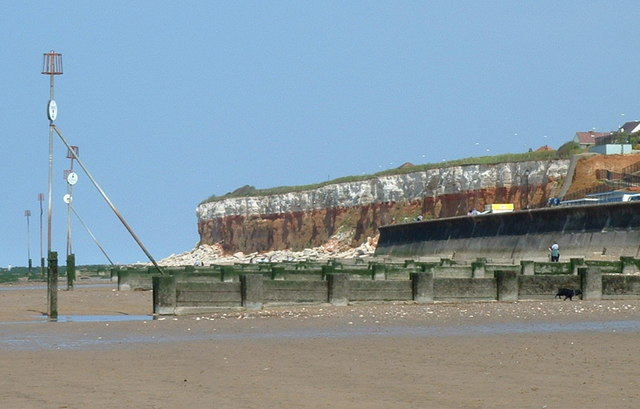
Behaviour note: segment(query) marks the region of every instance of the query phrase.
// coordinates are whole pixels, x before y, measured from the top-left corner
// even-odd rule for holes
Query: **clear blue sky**
[[[79,151],[83,161],[156,259],[193,249],[198,240],[195,207],[208,196],[224,194],[248,183],[258,188],[315,183],[343,176],[373,173],[409,162],[423,164],[474,156],[521,152],[547,144],[555,148],[570,140],[577,131],[610,131],[626,121],[639,118],[640,10],[636,1],[219,1],[38,1],[0,1],[2,130],[3,137],[0,266],[27,264],[28,243],[25,210],[30,209],[31,252],[36,266],[40,257],[38,192],[47,193],[49,77],[41,74],[43,53],[54,50],[63,54],[64,75],[56,77],[57,125]],[[125,263],[148,260],[81,170],[74,194],[74,207],[114,261]],[[53,249],[65,258],[67,217],[63,171],[69,167],[65,148],[57,137],[54,156]],[[73,219],[73,246],[78,264],[108,263],[78,220]],[[46,199],[43,238],[46,258]]]

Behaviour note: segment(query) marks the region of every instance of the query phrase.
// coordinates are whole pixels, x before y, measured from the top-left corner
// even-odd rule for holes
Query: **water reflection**
[[[117,315],[59,315],[57,319],[49,319],[45,316],[41,322],[47,321],[48,322],[113,322],[136,321],[141,321],[150,320],[154,318],[152,315],[133,315],[119,314]]]
[[[4,285],[0,286],[0,291],[13,291],[36,290],[47,290],[47,283],[41,284],[28,284]],[[77,289],[80,288],[95,288],[110,287],[117,288],[117,283],[113,283],[109,281],[105,280],[105,283],[85,283],[87,284],[76,283],[73,287]],[[66,290],[66,283],[59,282],[58,286],[58,290]]]
[[[208,325],[193,331],[190,326],[184,332],[166,331],[162,321],[152,321],[153,317],[149,315],[119,315],[117,316],[60,316],[59,321],[71,323],[68,331],[60,334],[58,324],[48,325],[37,324],[44,321],[32,321],[30,326],[14,322],[15,326],[5,325],[0,326],[0,348],[7,349],[33,350],[40,349],[84,349],[123,345],[173,343],[197,341],[274,340],[335,339],[389,337],[405,337],[434,338],[464,336],[486,336],[522,334],[598,332],[603,333],[640,333],[640,320],[570,322],[561,323],[533,322],[440,326],[339,326],[331,329],[323,328],[301,328],[297,329],[264,331],[257,329],[238,332],[233,328],[226,331],[212,332]],[[143,328],[110,326],[109,322],[134,320],[151,321],[158,325]],[[106,322],[103,328],[86,330],[80,322]]]

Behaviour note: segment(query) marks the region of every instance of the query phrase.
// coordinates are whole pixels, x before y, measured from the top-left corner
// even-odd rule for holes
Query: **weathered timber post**
[[[638,270],[638,266],[636,265],[635,258],[626,256],[621,256],[620,259],[622,265],[621,272],[623,274],[633,274],[637,272]]]
[[[578,268],[584,266],[585,264],[584,258],[570,258],[570,262],[571,274],[576,275],[578,275]]]
[[[110,269],[110,281],[113,282],[117,282],[118,280],[118,268],[113,267],[111,268]]]
[[[262,309],[264,300],[263,291],[263,276],[260,274],[246,274],[241,276],[242,307],[253,310],[258,310]]]
[[[226,282],[231,282],[235,281],[233,277],[237,277],[238,273],[235,270],[234,266],[221,266],[221,281]]]
[[[67,290],[74,290],[74,284],[76,280],[75,255],[75,254],[68,254],[67,257],[66,263],[67,285]]]
[[[411,273],[410,277],[412,282],[412,294],[413,300],[417,303],[432,303],[434,300],[434,274],[431,272],[426,272],[424,273]]]
[[[49,302],[48,309],[48,315],[50,320],[57,320],[58,316],[57,301],[58,279],[58,257],[57,252],[50,251],[48,259],[48,269],[49,273],[48,282],[48,298]]]
[[[486,259],[482,258],[478,258],[477,260],[471,263],[472,273],[472,277],[475,278],[483,278],[485,277],[486,269]]]
[[[271,269],[271,276],[272,280],[285,280],[285,267],[283,266],[273,266]]]
[[[135,270],[128,268],[123,269],[119,269],[117,272],[117,290],[120,291],[131,290],[130,283],[130,277]]]
[[[420,271],[423,272],[433,272],[435,266],[432,264],[423,264],[421,265],[420,266]]]
[[[382,264],[374,264],[372,267],[372,279],[375,280],[385,280],[386,278],[386,265]]]
[[[440,258],[440,266],[453,266],[455,263],[452,259],[448,258]]]
[[[578,267],[578,273],[580,277],[580,283],[582,294],[582,300],[602,300],[602,274],[600,268],[586,267]]]
[[[153,289],[153,313],[159,315],[174,315],[176,312],[177,303],[176,294],[176,280],[175,276],[168,276],[156,276],[152,277]]]
[[[322,276],[322,280],[327,280],[329,275],[335,272],[335,267],[332,265],[323,265],[321,266]]]
[[[414,269],[416,268],[416,264],[414,260],[413,259],[409,259],[404,261],[404,267],[407,268]]]
[[[520,261],[521,269],[521,274],[524,275],[534,275],[535,273],[535,262],[531,260],[522,260]]]
[[[513,302],[518,300],[518,276],[516,271],[510,270],[500,270],[496,271],[497,291],[497,297],[498,301]]]
[[[338,273],[340,274],[329,274],[327,277],[328,281],[329,297],[329,302],[334,305],[344,306],[348,305],[349,299],[349,278],[347,274]]]

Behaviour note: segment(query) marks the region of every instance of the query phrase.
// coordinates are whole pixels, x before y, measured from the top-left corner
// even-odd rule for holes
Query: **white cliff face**
[[[566,176],[570,160],[553,160],[510,163],[491,165],[469,165],[435,169],[398,175],[382,176],[365,181],[333,184],[306,191],[258,197],[231,198],[202,204],[197,207],[196,213],[199,220],[209,220],[231,216],[244,216],[264,214],[281,214],[295,212],[306,212],[328,208],[361,206],[375,203],[409,201],[415,199],[489,188],[528,185],[539,185],[547,182],[549,178],[557,179]]]

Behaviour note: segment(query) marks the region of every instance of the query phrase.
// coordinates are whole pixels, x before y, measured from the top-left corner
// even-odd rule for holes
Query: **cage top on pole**
[[[44,53],[43,66],[42,74],[49,75],[59,75],[63,74],[62,57],[62,53],[57,53],[52,50],[48,53]]]

